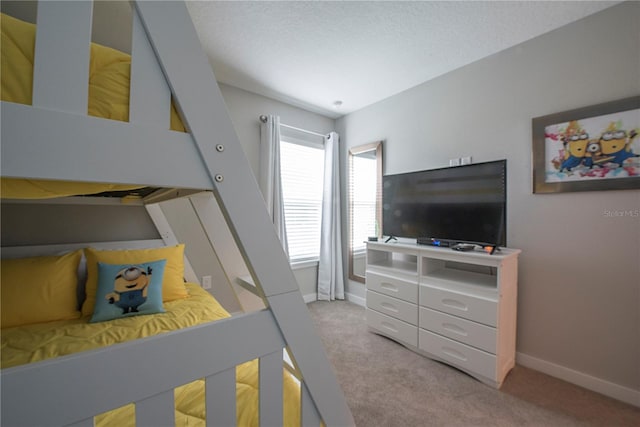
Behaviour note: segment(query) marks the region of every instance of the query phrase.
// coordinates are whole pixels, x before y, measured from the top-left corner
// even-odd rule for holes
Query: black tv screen
[[[506,159],[491,162],[383,176],[383,234],[387,236],[445,240],[452,241],[482,243],[506,246]]]

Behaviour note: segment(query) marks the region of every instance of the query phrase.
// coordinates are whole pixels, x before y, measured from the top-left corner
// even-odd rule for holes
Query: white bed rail
[[[40,362],[2,370],[2,426],[66,425],[92,426],[94,416],[132,402],[136,403],[136,426],[174,425],[173,389],[177,387],[201,378],[206,378],[206,403],[207,425],[236,425],[235,366],[246,361],[260,357],[260,407],[259,414],[260,426],[275,426],[283,424],[283,367],[282,350],[286,344],[269,311],[264,310],[164,334]],[[320,425],[320,420],[314,406],[307,403],[302,409],[304,425]]]
[[[75,4],[70,2],[59,4],[48,1],[41,1],[38,6],[38,16],[34,58],[32,106],[57,109],[71,113],[86,114],[87,110],[89,71],[89,60],[93,2],[80,1]],[[64,46],[65,50],[58,47]]]
[[[205,379],[205,406],[208,426],[236,426],[236,381],[235,366],[259,357],[259,425],[283,425],[283,367],[299,381],[301,390],[300,407],[302,426],[319,426],[321,418],[298,371],[282,359],[286,343],[270,311],[264,310],[250,314],[237,316],[138,340],[25,365],[4,369],[0,373],[0,426],[64,426],[62,425],[94,426],[94,416],[129,403],[135,403],[136,426],[148,426],[173,425],[175,421],[173,389],[198,379]],[[55,255],[87,247],[93,247],[101,250],[134,249],[160,247],[165,243],[160,239],[134,241],[90,242],[2,248],[2,259]],[[85,268],[81,262],[79,277],[87,275]]]
[[[93,2],[84,0],[71,2],[40,0],[38,6],[34,59],[32,106],[2,101],[1,115],[2,159],[2,174],[7,177],[51,179],[92,182],[102,182],[204,189],[212,189],[211,181],[204,170],[200,156],[189,134],[170,130],[171,91],[137,13],[133,10],[132,28],[129,121],[125,122],[88,116],[88,90]],[[152,161],[155,167],[140,167],[142,163]],[[87,159],[82,165],[77,162],[76,158]]]

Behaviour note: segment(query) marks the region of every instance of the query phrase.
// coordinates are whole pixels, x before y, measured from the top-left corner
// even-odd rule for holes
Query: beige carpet
[[[372,333],[366,328],[364,308],[348,302],[315,302],[308,305],[356,421],[358,427],[466,426],[640,426],[640,409],[521,366],[516,366],[507,377],[501,389],[496,390],[457,370],[414,353],[393,341]]]

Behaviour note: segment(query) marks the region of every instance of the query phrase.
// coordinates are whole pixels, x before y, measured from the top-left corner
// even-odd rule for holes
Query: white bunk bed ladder
[[[202,50],[186,6],[181,2],[135,1],[130,94],[130,122],[123,122],[87,116],[87,90],[92,2],[39,1],[32,106],[2,102],[2,175],[8,177],[118,183],[212,190],[244,259],[270,310],[231,318],[210,327],[205,325],[90,352],[2,370],[2,421],[11,424],[41,423],[91,425],[93,415],[113,408],[114,403],[136,402],[137,426],[165,424],[173,418],[173,407],[168,403],[172,388],[206,375],[208,410],[215,411],[217,420],[235,421],[232,373],[236,364],[260,357],[260,425],[282,425],[282,349],[287,347],[302,381],[302,425],[348,426],[354,422],[269,217],[254,176],[236,134],[208,60]],[[144,383],[134,382],[125,371],[114,368],[128,360],[142,360],[154,353],[150,366],[139,376],[154,379]],[[169,130],[169,101],[172,93],[189,134]],[[106,402],[95,402],[95,387],[99,382],[105,390],[117,390],[122,381],[134,385]],[[249,342],[221,349],[215,342],[234,342],[233,333],[240,333]],[[157,379],[157,367],[169,367],[177,359],[182,367]],[[113,366],[112,375],[101,373],[95,366]],[[25,384],[42,384],[38,390],[26,389]],[[166,348],[176,349],[167,355]]]
[[[345,426],[354,424],[351,413],[330,365],[320,339],[316,332],[284,252],[276,235],[254,176],[240,144],[208,60],[201,49],[198,37],[185,5],[177,2],[164,3],[137,1],[135,5],[145,29],[176,100],[184,122],[190,130],[205,167],[215,187],[214,192],[224,215],[256,283],[260,288],[294,358],[294,362],[301,373],[310,395],[321,417],[327,425]]]

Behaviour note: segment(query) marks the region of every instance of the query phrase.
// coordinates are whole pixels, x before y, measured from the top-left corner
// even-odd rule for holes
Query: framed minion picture
[[[615,189],[640,189],[640,96],[620,100],[536,118],[532,121],[533,139],[533,193],[546,193],[576,191],[593,191]]]

